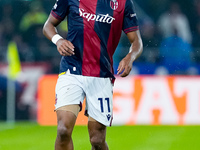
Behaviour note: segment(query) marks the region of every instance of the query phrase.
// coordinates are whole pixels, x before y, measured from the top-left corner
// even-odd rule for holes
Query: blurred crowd
[[[144,47],[144,51],[139,59],[135,61],[133,65],[132,74],[156,74],[161,75],[172,74],[195,75],[200,74],[200,0],[147,0],[143,1],[139,0],[134,0]],[[16,41],[20,59],[22,63],[33,63],[43,62],[47,63],[50,68],[47,73],[59,73],[59,68],[60,56],[56,49],[56,46],[47,40],[42,33],[42,27],[48,16],[55,1],[53,0],[0,0],[0,65],[2,64],[7,65],[7,49],[9,41]],[[16,113],[16,119],[29,119],[33,112],[32,119],[36,116],[35,110],[37,82],[37,78],[30,77],[22,84],[15,83],[17,88]],[[130,44],[124,33],[122,33],[121,39],[113,58],[114,58],[114,70],[116,70],[119,62],[129,51]],[[6,117],[6,84],[7,77],[0,75],[0,119],[5,119]],[[65,19],[58,27],[59,32],[63,37],[67,37],[67,23]],[[20,95],[24,94],[26,88],[25,100],[28,101],[25,103]],[[32,82],[29,87],[32,87],[29,91],[26,84]],[[31,76],[31,71],[28,75]]]
[[[140,29],[144,46],[144,51],[142,55],[135,63],[137,70],[135,73],[142,74],[198,74],[198,65],[200,62],[200,44],[199,40],[200,36],[200,0],[194,0],[147,0],[145,1],[135,0],[135,5],[139,20]],[[6,0],[0,1],[0,63],[6,63],[6,54],[8,42],[14,40],[17,44],[21,62],[38,62],[42,61],[50,63],[51,68],[50,73],[58,73],[60,57],[53,44],[44,37],[42,33],[42,27],[50,12],[51,7],[54,5],[55,1],[44,0],[20,1],[4,1]],[[126,54],[129,49],[129,43],[125,35],[122,34],[121,40],[114,57],[116,67],[123,56]],[[67,28],[66,21],[59,26],[59,33],[66,38]],[[192,72],[191,68],[195,68]]]
[[[165,0],[161,1],[157,0],[149,0],[145,1],[135,0],[136,4],[136,10],[138,15],[140,28],[141,33],[144,46],[144,50],[141,57],[137,60],[133,66],[137,70],[134,70],[136,74],[160,74],[158,75],[173,74],[195,75],[199,74],[200,52],[200,44],[199,40],[200,36],[200,0]],[[119,45],[118,50],[117,56],[121,56],[116,59],[118,62],[126,53],[129,46],[127,38],[123,35],[123,39]],[[123,49],[124,48],[125,52],[123,56],[121,55],[120,49]]]
[[[55,46],[44,37],[42,30],[43,25],[47,18],[49,14],[50,10],[54,3],[54,1],[40,0],[34,0],[32,1],[0,1],[0,14],[1,12],[0,19],[0,63],[7,63],[7,56],[6,58],[8,42],[15,41],[17,44],[19,54],[21,62],[29,62],[33,63],[42,61],[45,62],[50,63],[51,69],[50,73],[54,73],[58,72],[59,68],[58,67],[60,57],[56,51]],[[67,30],[67,25],[66,27],[62,30]],[[63,24],[60,28],[62,29]]]

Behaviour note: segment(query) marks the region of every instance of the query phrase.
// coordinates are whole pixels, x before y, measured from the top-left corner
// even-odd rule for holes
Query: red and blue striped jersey
[[[68,30],[67,39],[74,44],[75,50],[75,55],[71,56],[62,56],[60,66],[60,73],[68,70],[69,69],[72,74],[87,76],[100,77],[109,77],[114,78],[113,71],[113,61],[112,57],[117,46],[121,35],[122,30],[126,33],[138,30],[138,24],[137,19],[132,0],[68,0],[57,0],[51,12],[52,15],[59,20],[63,20],[67,15],[68,26]]]

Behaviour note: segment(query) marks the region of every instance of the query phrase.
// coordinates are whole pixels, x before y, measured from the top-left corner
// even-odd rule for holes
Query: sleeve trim
[[[65,20],[63,18],[58,15],[52,10],[51,12],[52,16],[59,20],[62,20],[60,21]]]
[[[131,27],[123,30],[125,31],[123,32],[127,33],[133,31],[139,30],[139,26],[135,26],[133,27]]]

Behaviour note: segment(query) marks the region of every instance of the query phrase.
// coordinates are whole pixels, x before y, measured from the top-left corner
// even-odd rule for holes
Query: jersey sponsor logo
[[[81,8],[79,8],[79,15],[82,17],[87,19],[87,21],[94,20],[98,22],[101,22],[110,24],[116,19],[114,18],[108,14],[104,15],[106,14],[99,14],[95,15],[97,14],[93,14],[86,12],[85,11],[85,10]]]
[[[110,7],[114,10],[116,10],[118,7],[118,1],[116,0],[110,0]]]

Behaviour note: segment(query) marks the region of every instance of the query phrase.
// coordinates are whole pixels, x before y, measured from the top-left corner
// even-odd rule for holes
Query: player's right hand
[[[65,56],[70,56],[75,55],[74,50],[75,47],[73,45],[70,41],[63,39],[61,39],[57,41],[56,46],[57,44],[57,49],[60,54],[60,55]]]

